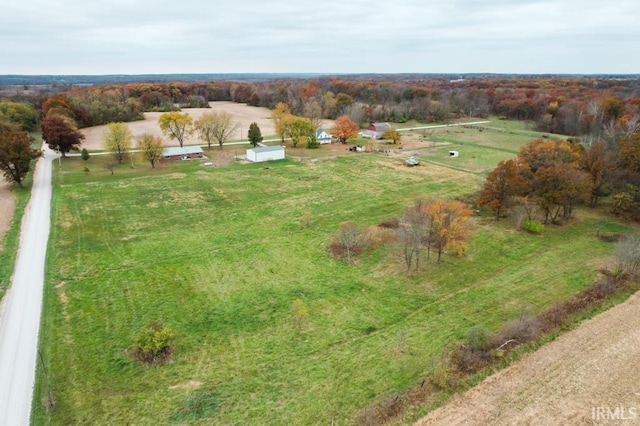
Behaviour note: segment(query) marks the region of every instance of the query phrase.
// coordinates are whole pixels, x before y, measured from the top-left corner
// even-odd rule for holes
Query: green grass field
[[[493,328],[527,310],[540,311],[592,284],[597,266],[613,249],[595,237],[596,231],[622,232],[625,226],[590,212],[567,226],[546,228],[542,236],[514,231],[511,223],[476,217],[466,258],[445,257],[443,263],[425,262],[420,272],[407,274],[397,253],[390,245],[371,249],[350,266],[327,255],[327,242],[340,223],[351,221],[370,227],[389,217],[399,216],[416,195],[449,198],[474,193],[482,182],[480,173],[509,153],[499,148],[466,144],[475,157],[460,158],[455,168],[431,163],[417,168],[392,167],[399,160],[371,154],[304,163],[287,160],[265,165],[233,165],[227,168],[204,168],[197,162],[179,162],[152,170],[146,164],[120,166],[112,176],[100,166],[107,158],[95,156],[88,161],[89,174],[79,158],[66,159],[55,175],[54,208],[46,284],[41,345],[56,406],[50,414],[39,404],[45,394],[43,376],[40,370],[34,407],[35,424],[319,424],[352,422],[359,411],[390,394],[412,388],[430,373],[436,358],[445,346],[462,338],[476,324]],[[142,368],[129,352],[142,329],[158,319],[176,333],[175,350],[168,365]],[[309,311],[301,325],[296,325],[293,304],[299,298]]]

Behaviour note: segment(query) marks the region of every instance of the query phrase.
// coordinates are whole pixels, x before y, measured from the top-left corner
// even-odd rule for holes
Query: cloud
[[[100,2],[23,0],[5,5],[0,20],[0,73],[94,73],[199,72],[476,72],[638,72],[640,59],[629,55],[640,36],[640,27],[634,21],[640,14],[640,2],[630,1],[605,2],[590,0],[521,0],[516,2],[504,0],[457,0],[439,1],[398,0],[393,2],[284,0],[239,0],[219,2],[196,1],[105,0]],[[540,66],[541,57],[548,63],[544,68]],[[607,58],[606,64],[594,58]]]

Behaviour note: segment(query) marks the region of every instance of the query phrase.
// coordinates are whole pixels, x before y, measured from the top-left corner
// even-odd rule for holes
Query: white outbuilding
[[[457,157],[459,156],[459,152],[457,151],[449,151],[449,157]]]
[[[257,162],[261,162],[284,159],[285,157],[285,148],[282,146],[266,146],[262,147],[247,149],[246,153],[246,157],[248,161]]]

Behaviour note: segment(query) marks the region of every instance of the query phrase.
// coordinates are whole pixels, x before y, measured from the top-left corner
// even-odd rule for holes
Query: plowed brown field
[[[565,334],[535,352],[528,355],[508,368],[488,378],[479,385],[460,395],[456,396],[448,403],[417,422],[416,426],[438,425],[542,425],[640,424],[640,292],[625,302],[587,321],[575,330]]]

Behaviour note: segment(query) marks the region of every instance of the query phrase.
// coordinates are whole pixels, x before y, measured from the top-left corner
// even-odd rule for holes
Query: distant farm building
[[[322,129],[318,129],[315,134],[317,142],[321,144],[330,144],[332,141],[332,136],[324,130]]]
[[[163,157],[162,161],[173,161],[193,159],[199,158],[203,158],[203,149],[199,146],[185,146],[183,147],[171,147],[163,149]]]
[[[246,157],[248,161],[255,162],[262,162],[283,159],[285,158],[285,150],[283,146],[265,146],[255,148],[247,149],[246,153]]]
[[[363,138],[364,137],[375,139],[382,139],[383,135],[386,131],[391,129],[391,125],[388,123],[371,123],[368,128],[363,134]]]
[[[449,157],[457,157],[459,156],[459,152],[457,151],[449,151]]]

